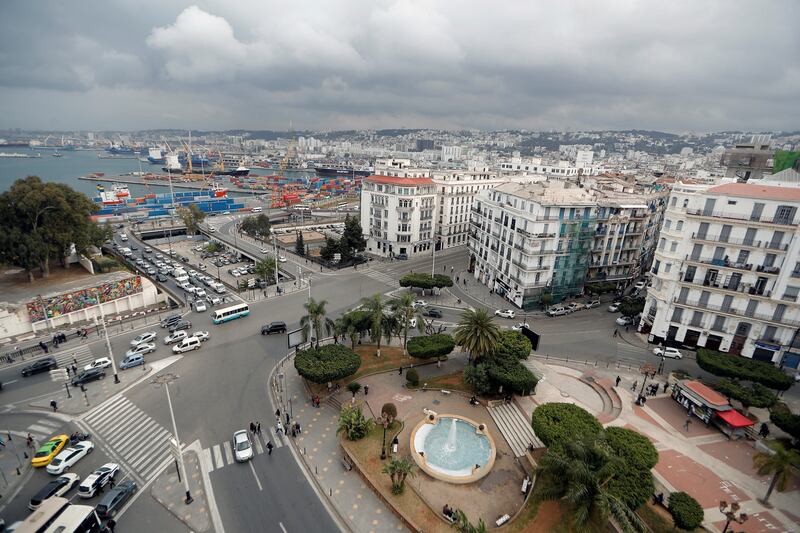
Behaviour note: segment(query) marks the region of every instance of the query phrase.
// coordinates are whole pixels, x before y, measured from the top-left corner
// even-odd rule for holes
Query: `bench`
[[[392,452],[393,454],[397,454],[398,450],[398,444],[394,443],[393,445],[392,443]]]
[[[496,524],[498,527],[504,524],[510,520],[510,516],[509,514],[505,514],[496,520]]]
[[[450,395],[451,393],[451,391],[444,389],[442,389],[441,392],[444,395]]]
[[[455,513],[454,513],[451,515],[449,515],[442,513],[442,515],[449,523],[453,524],[456,522]]]
[[[531,481],[529,477],[527,477],[522,481],[521,491],[524,495],[527,491],[531,484]]]
[[[349,461],[347,458],[341,458],[341,463],[343,467],[346,471],[350,471],[353,469],[353,465]]]

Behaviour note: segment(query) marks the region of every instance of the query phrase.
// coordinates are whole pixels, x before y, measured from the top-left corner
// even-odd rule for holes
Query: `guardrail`
[[[601,361],[576,358],[550,356],[549,354],[542,355],[538,354],[530,354],[530,356],[544,361],[558,363],[565,363],[575,365],[581,365],[586,367],[601,368],[611,368],[632,370],[640,367],[643,362],[630,360],[620,359],[613,361]]]

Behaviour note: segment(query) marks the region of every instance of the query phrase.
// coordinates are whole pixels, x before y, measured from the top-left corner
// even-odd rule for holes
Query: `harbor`
[[[78,178],[80,180],[101,183],[115,183],[145,187],[164,187],[169,188],[170,184],[169,176],[163,176],[163,180],[154,178],[146,179],[142,176],[133,175],[95,176],[89,176],[82,176]],[[196,181],[191,182],[179,181],[173,178],[172,185],[173,189],[192,190],[202,190],[210,188],[208,183]],[[257,193],[255,189],[241,187],[234,184],[226,185],[226,187],[230,193],[247,195]],[[259,196],[269,196],[270,191],[263,190],[258,192]]]

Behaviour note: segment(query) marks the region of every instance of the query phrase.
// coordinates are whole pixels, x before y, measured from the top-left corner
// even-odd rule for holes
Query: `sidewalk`
[[[312,407],[305,387],[290,358],[278,369],[277,373],[284,373],[286,391],[281,396],[281,412],[289,411],[294,421],[300,422],[302,433],[291,442],[309,476],[314,479],[321,497],[325,497],[350,530],[359,533],[375,532],[404,531],[405,527],[367,486],[355,471],[346,471],[341,463],[342,453],[336,432],[339,409],[325,402],[318,408]]]
[[[27,481],[32,469],[30,458],[32,450],[26,447],[26,433],[18,431],[9,431],[4,429],[0,435],[6,446],[0,447],[0,496],[2,496],[0,507],[4,507]]]
[[[150,490],[151,496],[188,527],[190,531],[204,533],[212,529],[212,522],[198,455],[195,451],[184,451],[183,457],[192,497],[194,501],[190,504],[185,504],[185,489],[182,480],[179,481],[177,472],[173,462],[154,480]]]

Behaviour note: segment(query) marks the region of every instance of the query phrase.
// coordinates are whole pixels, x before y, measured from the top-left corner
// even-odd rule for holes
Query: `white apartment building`
[[[434,218],[437,200],[436,189],[432,180],[428,178],[412,178],[376,175],[363,178],[361,196],[361,224],[367,238],[367,251],[380,256],[408,258],[425,252],[431,253],[434,237]]]
[[[585,162],[580,165],[570,163],[566,161],[562,161],[552,164],[543,162],[542,158],[535,157],[531,158],[513,157],[508,160],[500,162],[499,167],[501,172],[508,173],[522,173],[539,174],[558,177],[566,177],[584,175],[591,175],[598,174],[604,171],[603,167],[599,165]]]
[[[670,195],[652,268],[653,280],[648,292],[640,329],[650,333],[649,341],[701,346],[747,357],[797,367],[800,360],[800,350],[790,348],[797,344],[800,321],[800,236],[799,229],[800,187],[779,187],[752,183],[729,183],[710,187],[677,184]]]
[[[551,294],[554,303],[582,292],[596,221],[596,199],[592,193],[569,182],[557,180],[546,183],[529,183],[509,182],[482,191],[475,200],[470,223],[470,271],[476,279],[507,299],[515,306],[530,310],[539,303],[543,294]]]

